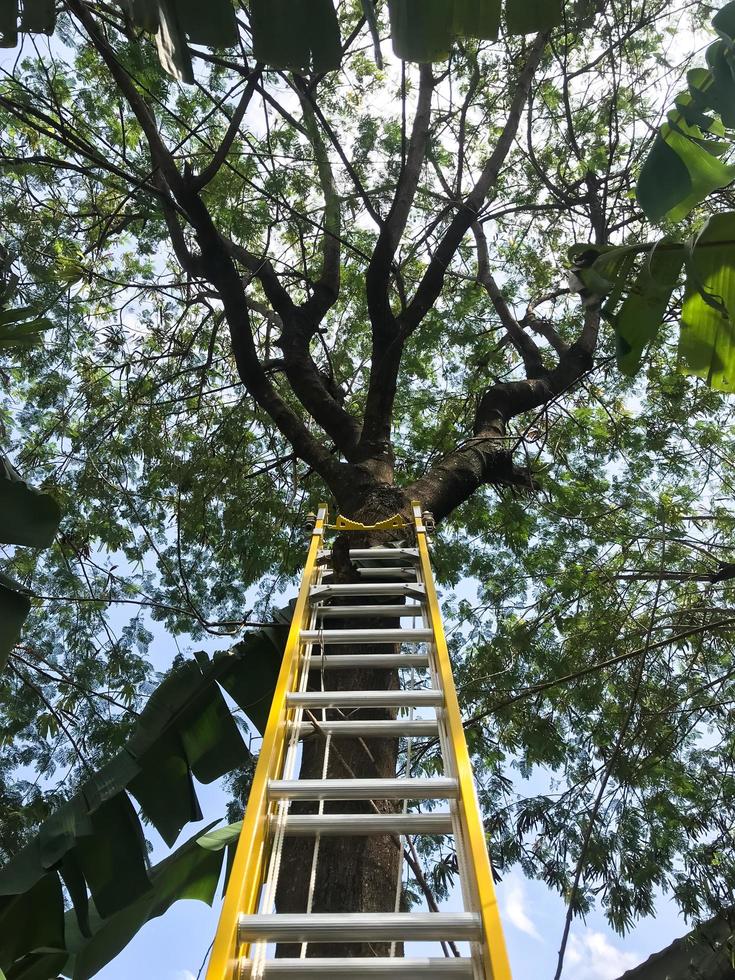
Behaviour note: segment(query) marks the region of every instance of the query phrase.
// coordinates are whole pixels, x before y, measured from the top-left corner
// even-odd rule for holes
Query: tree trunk
[[[325,837],[320,840],[311,911],[316,912],[392,912],[395,907],[397,877],[399,873],[400,844],[394,836]],[[331,739],[327,778],[391,778],[396,776],[398,745],[397,738]],[[314,843],[311,839],[285,838],[276,903],[279,912],[306,912],[312,877]],[[313,670],[309,688],[332,690],[391,690],[399,688],[398,671],[384,669],[326,670],[323,676]],[[334,581],[352,582],[360,580],[348,557],[349,548],[385,545],[396,532],[369,535],[343,534],[333,544]],[[308,956],[388,956],[391,943],[310,943]],[[304,778],[323,778],[325,737],[318,733],[304,740],[300,776]],[[396,507],[386,511],[386,500],[395,505],[395,490],[348,516],[369,524],[396,514]],[[326,719],[392,719],[397,715],[394,709],[374,708],[345,711],[327,710]],[[329,620],[330,628],[400,628],[400,619]],[[370,801],[325,801],[324,813],[375,813]],[[362,644],[339,647],[339,653],[367,655],[394,651],[395,647]],[[316,802],[292,803],[292,813],[316,813],[319,807]],[[279,944],[277,956],[299,956],[299,946]],[[375,801],[382,812],[401,807],[398,801]],[[391,600],[380,596],[372,601],[383,604]],[[369,604],[369,597],[360,597],[359,604]],[[402,512],[408,514],[407,503],[402,500]],[[320,710],[314,714],[318,722],[323,716]],[[348,605],[356,601],[350,598],[342,601]]]

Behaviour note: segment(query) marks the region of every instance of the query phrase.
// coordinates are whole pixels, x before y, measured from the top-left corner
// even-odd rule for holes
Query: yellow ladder
[[[439,980],[462,977],[478,980],[507,980],[511,977],[467,746],[429,557],[426,522],[419,503],[413,501],[411,522],[396,517],[375,526],[413,532],[415,546],[350,549],[350,558],[371,560],[356,584],[331,584],[326,530],[364,531],[373,529],[341,517],[329,526],[327,506],[321,504],[314,524],[306,564],[208,968],[207,980],[269,980],[322,975],[348,979],[388,976],[417,980],[428,973]],[[327,913],[279,914],[273,910],[274,890],[279,871],[278,849],[285,834],[317,839],[324,834],[417,834],[454,835],[464,908],[462,912]],[[345,737],[439,738],[445,775],[428,779],[406,776],[392,779],[299,779],[296,773],[298,738],[317,733],[326,739]],[[438,957],[306,958],[292,959],[268,958],[269,942],[462,942],[469,955]],[[368,663],[372,667],[428,671],[430,686],[376,691],[307,691],[309,670],[351,668]],[[316,815],[289,815],[290,800],[404,800],[402,813],[326,814],[322,802]],[[334,720],[334,709],[379,706],[411,713],[391,721]],[[401,621],[401,629],[330,629],[330,618],[383,617]],[[390,644],[395,653],[340,656],[329,651],[352,643]],[[367,605],[330,606],[331,598],[365,598]],[[430,812],[408,811],[408,801],[430,801]],[[392,596],[393,603],[381,606],[379,596]],[[323,721],[314,722],[314,711],[320,711]],[[438,800],[446,801],[444,810],[437,809]],[[415,625],[403,628],[405,617]]]

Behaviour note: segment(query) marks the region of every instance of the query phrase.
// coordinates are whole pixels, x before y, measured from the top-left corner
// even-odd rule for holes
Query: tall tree
[[[572,244],[603,246],[646,238],[632,190],[657,114],[687,67],[676,25],[697,26],[700,4],[654,1],[568,4],[564,27],[532,38],[458,43],[443,65],[375,64],[361,3],[341,2],[342,69],[325,75],[270,71],[251,57],[248,6],[238,4],[239,49],[193,49],[194,84],[181,87],[162,73],[153,47],[116,6],[90,0],[64,0],[57,40],[6,65],[0,87],[1,221],[8,249],[21,258],[21,290],[55,315],[55,338],[8,375],[7,439],[25,436],[17,467],[71,505],[50,556],[12,556],[13,577],[32,582],[40,611],[3,680],[4,793],[19,814],[3,839],[9,852],[68,787],[43,792],[22,778],[19,766],[35,763],[46,785],[58,765],[77,777],[120,746],[149,688],[145,610],[176,635],[233,634],[267,611],[299,566],[298,526],[305,512],[326,493],[345,514],[367,522],[404,512],[416,498],[439,520],[436,567],[445,586],[475,581],[478,599],[460,589],[454,602],[456,663],[495,866],[517,863],[566,895],[571,916],[599,901],[618,930],[653,910],[655,888],[669,888],[689,916],[732,903],[731,607],[731,410],[720,394],[674,373],[669,332],[658,335],[638,381],[619,376],[594,296],[586,307],[565,285],[564,256]],[[316,908],[384,909],[399,857],[393,843],[368,839],[322,843]],[[392,775],[398,760],[389,746],[370,759],[357,741],[341,751],[355,775]],[[296,906],[307,857],[291,849],[292,887],[279,901]],[[117,604],[142,610],[121,630],[105,611]],[[397,681],[381,672],[349,678],[355,688]],[[244,590],[259,583],[255,616],[241,607]],[[305,770],[321,771],[317,744],[305,751]],[[451,853],[438,866],[451,875]]]

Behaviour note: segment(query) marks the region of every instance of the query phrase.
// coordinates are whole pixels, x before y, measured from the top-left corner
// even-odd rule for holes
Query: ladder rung
[[[381,580],[384,578],[391,578],[402,579],[405,581],[416,581],[416,569],[405,566],[379,566],[375,567],[363,567],[355,570],[361,579],[371,580]],[[323,576],[323,580],[330,577],[333,573],[332,569],[325,569]]]
[[[249,942],[263,940],[278,942],[301,942],[320,941],[324,942],[375,941],[438,941],[447,939],[463,941],[479,941],[482,935],[480,915],[473,913],[400,913],[353,913],[263,914],[241,915],[239,921],[239,942]]]
[[[286,694],[286,703],[288,707],[320,708],[413,707],[434,707],[443,705],[443,695],[441,691],[420,689],[419,690],[355,691],[311,691],[291,693]]]
[[[332,618],[365,617],[414,618],[421,617],[423,608],[420,604],[413,603],[409,604],[336,606],[314,606],[316,612],[321,619]]]
[[[299,723],[300,736],[312,735],[317,731],[325,734],[329,733],[334,737],[360,737],[364,738],[385,737],[434,737],[438,735],[438,722],[434,719],[418,720],[403,719],[396,721],[388,720],[318,721],[319,730],[309,721]]]
[[[363,836],[389,834],[435,835],[439,836],[454,834],[450,813],[366,814],[354,814],[287,815],[284,829],[286,836],[312,836],[319,834],[326,836]],[[271,823],[274,824],[277,818],[271,816]]]
[[[432,629],[415,629],[407,628],[405,629],[344,629],[308,630],[300,630],[300,640],[304,643],[308,642],[318,644],[373,643],[417,643],[431,641],[433,637]]]
[[[377,547],[373,548],[353,548],[349,550],[350,558],[362,559],[369,558],[374,558],[378,559],[403,557],[417,559],[418,557],[418,549],[414,548],[402,548]],[[326,549],[319,554],[325,556],[332,556],[332,549]]]
[[[456,780],[444,776],[430,779],[413,778],[395,779],[326,779],[270,780],[268,784],[268,792],[270,799],[297,799],[301,800],[356,799],[361,800],[392,799],[408,800],[429,799],[455,799],[458,794],[458,784]]]
[[[375,957],[329,958],[282,958],[264,961],[264,979],[269,980],[287,980],[296,976],[316,977],[327,976],[351,980],[368,980],[375,977],[398,977],[402,980],[423,980],[427,973],[435,980],[455,980],[459,978],[470,978],[474,976],[472,960],[466,957],[446,958],[379,958]],[[242,960],[242,976],[249,977],[252,967],[252,960]]]
[[[311,586],[310,593],[312,599],[318,600],[335,596],[370,595],[407,595],[412,597],[423,598],[424,594],[424,585],[417,583],[401,583],[397,582],[377,583],[360,582],[358,583],[340,583]]]
[[[310,669],[371,668],[426,668],[429,664],[428,654],[372,654],[356,655],[324,655],[312,656],[309,660]]]

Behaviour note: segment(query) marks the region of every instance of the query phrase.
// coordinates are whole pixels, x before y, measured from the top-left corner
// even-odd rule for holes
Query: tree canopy
[[[194,84],[180,84],[161,71],[155,45],[118,6],[95,0],[64,0],[53,40],[24,39],[22,52],[0,62],[0,243],[12,260],[17,304],[52,320],[42,345],[0,352],[2,445],[24,480],[54,495],[64,515],[52,548],[7,550],[4,570],[34,596],[32,614],[0,680],[2,855],[15,854],[45,818],[122,749],[159,676],[150,665],[152,619],[184,647],[220,635],[223,648],[272,616],[301,566],[303,517],[326,495],[351,517],[385,518],[416,497],[437,516],[435,564],[452,624],[453,654],[494,865],[501,874],[515,863],[565,896],[576,915],[598,903],[620,932],[654,910],[657,890],[671,891],[685,915],[707,917],[733,904],[733,539],[733,409],[725,394],[675,370],[682,286],[664,297],[661,329],[641,341],[642,371],[630,378],[615,366],[616,338],[595,297],[582,301],[566,282],[567,252],[644,243],[668,233],[681,242],[709,216],[734,206],[726,182],[679,224],[648,225],[634,194],[660,118],[698,58],[690,39],[712,14],[699,3],[638,0],[568,3],[562,25],[533,36],[457,40],[445,61],[430,65],[399,62],[385,48],[380,68],[361,2],[340,2],[341,68],[327,73],[274,70],[253,59],[249,4],[236,3],[238,42],[230,48],[190,47]],[[378,31],[385,36],[389,10],[378,4]]]

